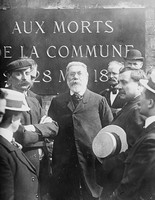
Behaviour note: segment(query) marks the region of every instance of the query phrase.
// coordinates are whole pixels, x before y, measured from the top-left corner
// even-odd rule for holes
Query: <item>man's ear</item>
[[[155,101],[153,99],[149,99],[149,103],[148,108],[153,108],[155,105]]]

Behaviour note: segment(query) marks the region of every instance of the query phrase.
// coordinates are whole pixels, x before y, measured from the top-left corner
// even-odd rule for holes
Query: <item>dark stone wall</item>
[[[144,8],[145,10],[145,56],[145,60],[146,70],[148,70],[152,67],[155,67],[155,1],[153,0],[124,0],[126,1],[120,0],[68,0],[17,0],[0,0],[0,13],[2,9],[3,10],[24,7],[36,8],[55,9],[61,9],[68,8],[72,9],[89,8],[138,8]],[[44,105],[47,111],[51,99],[51,95],[50,97],[45,96],[47,97],[43,97]],[[135,34],[137,33],[132,33]]]

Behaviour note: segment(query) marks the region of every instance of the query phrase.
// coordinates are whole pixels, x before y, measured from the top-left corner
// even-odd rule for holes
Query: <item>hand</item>
[[[42,117],[40,121],[40,124],[48,123],[52,123],[53,119],[52,121],[52,118],[49,117],[45,115],[45,116]]]
[[[34,126],[32,125],[25,125],[24,127],[26,131],[30,131],[35,132],[36,130]]]

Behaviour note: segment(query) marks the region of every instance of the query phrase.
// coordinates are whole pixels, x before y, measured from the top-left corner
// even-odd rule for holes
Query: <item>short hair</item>
[[[120,75],[121,74],[127,71],[131,71],[131,77],[135,82],[139,82],[140,79],[147,79],[147,77],[145,73],[142,69],[131,69],[130,67],[126,67],[124,68],[120,71]]]
[[[78,65],[82,66],[87,72],[87,65],[81,62],[75,61],[73,61],[69,63],[68,64],[66,68],[66,77],[68,74],[69,68],[73,66],[80,66]]]
[[[5,99],[5,95],[6,96],[4,92],[0,89],[0,99]]]
[[[119,66],[121,68],[118,70],[122,70],[124,68],[124,64],[121,62],[120,62],[113,60],[114,61],[110,61],[108,65],[108,69],[110,65],[113,64]]]

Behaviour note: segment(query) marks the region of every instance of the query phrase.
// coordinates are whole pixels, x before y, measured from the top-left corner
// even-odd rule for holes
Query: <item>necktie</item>
[[[112,87],[110,87],[110,91],[114,94],[116,94],[118,90],[118,88]]]
[[[83,96],[76,93],[75,92],[72,96],[72,100],[75,107],[77,107],[77,106],[79,103],[83,98]]]

